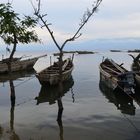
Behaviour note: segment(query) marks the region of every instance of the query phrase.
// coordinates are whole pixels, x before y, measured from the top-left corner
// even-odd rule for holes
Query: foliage
[[[25,18],[21,19],[19,14],[15,13],[15,12],[12,7],[10,3],[5,3],[7,4],[0,4],[0,36],[4,41],[5,43],[9,45],[17,43],[26,43],[26,44],[31,42],[35,42],[39,41],[38,37],[34,30],[31,29],[36,26],[37,20],[33,18],[28,16],[24,16],[24,17]]]

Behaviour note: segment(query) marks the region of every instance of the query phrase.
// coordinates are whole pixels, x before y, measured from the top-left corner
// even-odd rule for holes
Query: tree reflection
[[[59,84],[59,90],[58,90],[60,98],[57,99],[58,109],[57,122],[59,127],[60,133],[59,132],[60,140],[63,140],[63,125],[62,118],[63,108],[64,110],[62,101],[61,97],[63,94],[64,88],[63,90],[64,87],[63,86],[62,79],[61,82]]]
[[[3,131],[3,129],[0,125],[0,139],[2,139]]]
[[[15,80],[19,78],[20,77],[25,77],[25,73],[23,76],[21,73],[17,73],[13,74],[15,73],[12,74],[11,69],[9,69],[9,73],[6,75],[1,75],[0,80],[0,82],[4,82],[9,81],[10,91],[10,99],[11,103],[10,116],[10,132],[9,130],[10,135],[9,139],[12,140],[20,140],[19,136],[16,134],[14,127],[14,117],[15,105],[16,97],[15,92],[15,88],[13,80]],[[0,126],[0,138],[4,137],[3,136],[4,131]]]
[[[49,102],[50,105],[56,103],[57,100],[58,109],[57,120],[57,121],[59,128],[60,133],[59,134],[60,140],[61,140],[65,139],[63,137],[63,125],[62,116],[64,108],[63,106],[62,97],[71,89],[74,84],[73,78],[71,77],[68,81],[62,82],[61,82],[57,85],[52,86],[48,85],[42,85],[41,90],[40,88],[39,96],[35,98],[37,101],[37,105],[41,103],[48,102]],[[75,100],[74,97],[74,93],[72,93],[73,102]],[[71,91],[73,91],[72,89]]]
[[[15,95],[15,91],[14,84],[12,80],[9,81],[10,85],[11,95],[10,94],[11,104],[10,117],[10,126],[12,132],[14,129],[14,115],[15,103],[15,99],[16,99]]]
[[[15,93],[15,89],[14,84],[12,80],[9,80],[11,94],[10,95],[11,102],[10,117],[10,140],[20,140],[19,136],[16,134],[14,127],[14,117],[15,103],[16,98]]]
[[[59,126],[60,134],[59,133],[60,139],[61,140],[63,140],[63,129],[62,116],[63,110],[63,106],[61,98],[60,97],[57,101],[58,105],[58,111],[57,122]]]
[[[9,139],[12,140],[20,140],[19,136],[16,134],[14,127],[14,118],[15,104],[16,97],[15,94],[15,89],[14,85],[13,80],[9,80],[10,90],[10,99],[11,103],[10,114],[10,131],[6,131],[6,137],[7,135],[8,137],[7,132],[10,134]],[[4,140],[3,138],[4,136],[4,132],[5,134],[4,127],[3,129],[0,125],[0,139],[1,140],[1,139]]]

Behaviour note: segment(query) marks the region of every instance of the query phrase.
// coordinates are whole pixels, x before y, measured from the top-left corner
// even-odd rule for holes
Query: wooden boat
[[[33,69],[33,66],[39,58],[46,56],[47,55],[43,55],[41,56],[32,58],[23,60],[20,59],[23,57],[19,58],[14,58],[12,62],[11,63],[11,72],[23,71],[24,70],[29,70]],[[9,72],[8,68],[8,64],[7,64],[9,60],[10,59],[2,59],[4,60],[0,61],[0,74],[7,74]]]
[[[122,68],[122,64],[120,65],[116,63],[112,60],[108,59],[105,59],[100,65],[99,67],[100,71],[100,79],[106,83],[108,87],[113,89],[114,91],[117,88],[119,88],[128,94],[133,93],[134,87],[135,86],[134,73],[132,72],[127,71],[123,66]]]
[[[140,61],[139,57],[140,59],[140,54],[138,54],[135,58],[134,56],[130,54],[130,55],[133,59],[132,68],[133,72],[134,70],[135,76],[136,85],[140,87]]]
[[[139,70],[138,66],[136,66],[135,62],[134,64],[133,62],[132,67],[133,72],[134,70],[135,76],[136,85],[140,87],[140,68]]]
[[[59,73],[59,62],[54,62],[54,64],[45,69],[40,72],[36,74],[36,76],[41,84],[47,84],[45,83],[49,84],[48,83],[51,85],[54,85],[59,83],[60,76]],[[68,80],[71,76],[72,71],[74,67],[72,60],[69,58],[68,58],[63,61],[62,72],[62,77],[61,77],[63,82]]]

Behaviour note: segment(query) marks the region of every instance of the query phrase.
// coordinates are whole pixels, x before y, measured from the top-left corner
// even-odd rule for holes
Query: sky
[[[103,44],[109,47],[114,43],[118,43],[119,47],[121,47],[121,42],[126,43],[130,46],[131,42],[136,48],[140,47],[140,7],[139,9],[140,4],[140,0],[129,0],[125,1],[119,0],[103,0],[99,8],[98,12],[94,14],[89,21],[81,31],[82,36],[75,41],[70,43],[71,45],[76,44],[81,44],[79,46],[86,43],[90,45],[88,46],[96,45],[101,48]],[[87,8],[91,9],[93,0],[41,0],[41,13],[47,13],[47,21],[52,24],[50,27],[54,33],[56,39],[59,43],[61,45],[65,40],[73,35],[79,26],[80,20],[84,12]],[[11,0],[14,9],[17,13],[29,15],[33,14],[33,9],[29,0]],[[36,27],[36,31],[41,39],[43,45],[48,46],[54,45],[50,37],[50,36],[45,28],[42,30],[39,26]],[[0,0],[1,3],[6,3],[8,0]],[[36,0],[31,1],[36,5]],[[0,44],[2,44],[1,40]]]

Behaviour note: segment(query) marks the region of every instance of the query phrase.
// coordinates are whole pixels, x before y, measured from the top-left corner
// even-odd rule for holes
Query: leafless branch
[[[61,49],[61,48],[57,42],[53,34],[53,30],[52,32],[51,29],[50,30],[49,25],[51,25],[51,23],[47,23],[47,20],[44,19],[45,16],[47,16],[47,14],[42,14],[41,16],[40,12],[41,0],[35,0],[38,1],[37,7],[36,9],[32,2],[31,0],[30,0],[33,8],[34,9],[34,13],[38,18],[39,19],[40,19],[43,24],[41,27],[41,28],[46,27],[46,28],[48,31],[53,41],[59,50]]]
[[[53,33],[49,27],[50,24],[51,26],[50,22],[48,25],[47,21],[44,20],[44,18],[47,14],[40,15],[42,14],[40,14],[40,10],[41,0],[37,0],[38,2],[37,8],[34,7],[32,3],[32,5],[35,12],[35,15],[40,19],[43,24],[42,28],[43,27],[47,27],[46,28],[51,36],[52,39],[55,44],[60,51],[62,51],[64,47],[68,42],[73,41],[74,41],[79,38],[82,34],[78,32],[82,31],[81,30],[91,17],[97,10],[97,9],[101,3],[103,1],[101,0],[95,0],[92,6],[92,9],[90,10],[88,9],[85,11],[81,20],[81,24],[80,22],[79,27],[76,31],[73,36],[65,40],[63,44],[60,47],[59,44],[57,42]]]
[[[33,0],[29,0],[29,1],[31,4],[35,12],[37,11],[32,1]]]
[[[73,36],[74,37],[72,37],[68,39],[62,44],[61,48],[63,49],[67,42],[71,41],[75,41],[73,40],[77,39],[77,35],[78,35],[80,31],[88,21],[90,18],[96,11],[102,1],[103,0],[98,0],[94,3],[96,4],[91,5],[94,7],[91,9],[91,12],[88,8],[87,10],[84,14],[82,20],[81,18],[81,23],[79,24],[80,26],[79,27]]]
[[[36,11],[36,14],[40,13],[40,8],[41,4],[40,6],[41,2],[40,0],[36,0],[38,1],[38,7]]]
[[[42,14],[42,18],[43,18],[48,15],[46,14],[44,14],[43,16]]]
[[[61,49],[61,48],[57,42],[53,34],[53,30],[52,32],[51,29],[50,30],[49,25],[51,25],[51,23],[47,24],[45,20],[43,18],[39,13],[35,13],[36,16],[40,19],[43,24],[43,27],[47,27],[46,28],[50,34],[52,39],[53,39],[53,41],[59,50]]]
[[[45,25],[41,25],[41,28],[45,27]],[[52,25],[50,22],[48,25],[47,23],[47,26]]]

